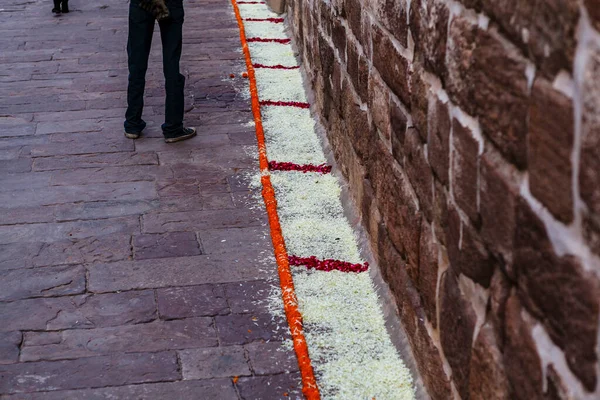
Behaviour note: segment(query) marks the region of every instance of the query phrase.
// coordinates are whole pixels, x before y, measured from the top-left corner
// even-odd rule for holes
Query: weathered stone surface
[[[572,167],[571,161],[574,137],[574,121],[572,100],[554,89],[551,83],[542,78],[538,78],[534,83],[532,92],[529,113],[528,158],[530,190],[556,217],[565,223],[570,223],[573,219]]]
[[[0,160],[0,169],[5,173],[23,173],[32,171],[32,159],[27,159],[21,158],[23,159],[9,160]]]
[[[432,202],[433,204],[433,176],[431,168],[426,159],[425,149],[417,130],[413,128],[409,128],[406,133],[404,147],[406,153],[405,164],[404,162],[406,172],[419,200],[419,204],[420,208],[429,222],[433,217]]]
[[[391,132],[392,154],[399,165],[404,166],[404,149],[403,149],[408,120],[407,117],[400,107],[395,101],[390,101],[390,116]]]
[[[360,41],[363,37],[362,26],[362,22],[363,8],[360,0],[346,0],[344,3],[344,7],[343,11],[346,13],[348,24],[352,32]]]
[[[52,185],[80,185],[96,183],[130,182],[135,181],[152,181],[158,178],[171,178],[174,172],[169,168],[153,165],[137,165],[135,166],[127,166],[100,168],[85,168],[73,170],[63,170],[54,172],[51,179]]]
[[[185,350],[178,352],[181,360],[183,380],[205,379],[240,376],[248,376],[252,374],[244,354],[244,348],[240,346],[231,346],[227,347],[222,347]]]
[[[390,98],[389,91],[379,77],[374,74],[369,74],[369,92],[368,100],[369,108],[371,111],[374,124],[384,136],[388,140],[390,140],[391,128],[391,124],[390,120],[391,116],[390,109]]]
[[[289,329],[284,321],[280,321],[274,320],[272,314],[233,314],[215,317],[215,321],[221,345],[228,345],[245,344],[257,341],[280,341],[289,337]]]
[[[448,223],[448,193],[444,186],[438,181],[434,179],[434,190],[433,213],[433,226],[438,240],[442,245],[447,246],[446,234]]]
[[[379,204],[383,219],[389,232],[390,238],[394,245],[415,269],[418,264],[421,214],[417,206],[418,202],[413,193],[407,178],[397,173],[392,165],[393,159],[381,148],[377,150],[380,156],[373,161],[371,176],[375,193],[379,200]]]
[[[12,332],[6,332],[0,333],[0,365],[5,364],[10,364],[14,363],[18,361],[20,349],[20,345],[22,341],[22,333],[18,331],[14,331]]]
[[[0,193],[0,200],[4,207],[8,208],[41,206],[66,203],[84,202],[86,201],[119,200],[123,201],[130,200],[139,200],[156,198],[156,192],[152,183],[148,182],[134,182],[130,183],[117,183],[99,184],[75,186],[59,186],[47,188],[41,190],[37,189]]]
[[[64,390],[45,392],[30,393],[26,396],[28,400],[104,400],[108,398],[125,399],[148,399],[153,398],[160,399],[175,398],[179,400],[195,400],[199,398],[222,400],[226,400],[235,399],[237,395],[230,379],[212,379],[210,380],[200,380],[159,383],[138,384],[126,386],[90,389],[70,390]],[[5,396],[10,400],[22,400],[24,395]]]
[[[428,135],[428,159],[436,176],[444,186],[448,186],[449,180],[448,176],[449,166],[449,158],[450,150],[449,143],[451,123],[448,106],[437,98],[429,108],[427,117]]]
[[[157,208],[159,203],[155,200],[153,194],[146,199],[136,200],[121,200],[95,201],[72,203],[58,205],[54,207],[55,221],[60,222],[83,220],[89,220],[111,218],[129,215],[139,215],[153,210]]]
[[[202,249],[205,254],[221,254],[235,252],[250,255],[256,254],[257,256],[266,249],[272,251],[272,244],[267,227],[249,227],[247,228],[209,229],[198,232],[202,245]]]
[[[553,400],[559,400],[568,399],[569,395],[567,390],[567,386],[562,380],[560,376],[555,369],[553,364],[549,364],[547,368],[547,377],[546,381],[547,385],[547,388],[544,399]]]
[[[33,170],[38,171],[63,170],[70,170],[80,168],[109,167],[139,165],[158,165],[158,156],[154,153],[138,153],[122,152],[120,153],[101,154],[71,155],[39,158],[35,159],[33,166]]]
[[[254,342],[244,346],[248,352],[249,360],[253,372],[257,375],[261,375],[285,373],[297,372],[299,368],[297,358],[294,352],[289,349],[280,342],[268,342],[264,343],[258,342]]]
[[[432,72],[444,80],[447,73],[446,70],[445,59],[448,36],[447,31],[449,12],[448,8],[443,1],[435,0],[418,0],[411,2],[410,21],[410,27],[415,45],[416,58],[423,61],[424,65],[427,70]]]
[[[468,398],[470,365],[474,330],[476,321],[476,315],[468,300],[462,296],[457,278],[451,268],[442,275],[440,285],[440,340],[445,355],[452,369],[454,381],[460,394],[464,398]]]
[[[50,143],[31,146],[31,157],[46,157],[64,155],[71,155],[97,153],[133,152],[135,148],[133,142],[124,137],[116,139],[108,140],[104,137],[97,138],[95,134],[83,134],[85,135],[70,134],[69,140],[60,140],[62,141],[52,140]],[[38,126],[38,131],[40,128],[41,122]],[[68,122],[72,124],[73,120]]]
[[[293,399],[302,397],[302,388],[301,377],[299,373],[292,373],[290,374],[284,374],[264,376],[243,377],[239,379],[236,385],[238,387],[241,397],[246,400],[279,399]]]
[[[217,255],[215,256],[201,256],[172,258],[167,264],[162,259],[154,260],[147,260],[132,262],[120,262],[108,264],[96,264],[89,267],[89,275],[88,290],[92,292],[102,292],[124,290],[181,286],[192,286],[213,283],[238,282],[248,280],[265,279],[270,276],[268,272],[257,268],[249,268],[247,262],[225,255]]]
[[[531,328],[521,316],[522,308],[517,296],[513,295],[508,300],[506,307],[505,332],[506,340],[504,350],[504,361],[505,371],[512,387],[511,396],[516,400],[528,400],[536,398],[542,398],[542,378],[541,361],[537,351],[535,343],[531,333]]]
[[[408,83],[410,78],[409,62],[400,53],[391,40],[382,30],[375,25],[372,26],[373,44],[373,64],[379,72],[386,83],[401,100],[406,106],[410,106],[410,91]]]
[[[57,360],[90,357],[105,354],[131,352],[155,352],[173,349],[184,349],[210,347],[218,345],[215,329],[211,318],[192,318],[182,320],[153,322],[145,324],[94,329],[80,329],[63,331],[60,336],[60,342],[34,346],[30,346],[26,343],[21,352],[21,361]],[[30,340],[43,341],[45,336],[53,336],[52,332],[39,332]]]
[[[79,294],[84,292],[86,288],[86,284],[85,269],[80,266],[63,266],[57,267],[13,270],[7,271],[0,280],[0,301],[24,299],[31,297],[43,297],[61,295]],[[20,282],[16,286],[15,282]]]
[[[526,0],[521,0],[514,2],[500,2],[492,0],[482,0],[483,8],[502,28],[512,41],[520,46],[524,51],[532,56],[544,75],[552,76],[562,69],[571,70],[575,51],[576,43],[575,33],[579,16],[578,2],[573,0],[555,0],[544,2],[540,4],[534,4]],[[525,29],[527,34],[522,34]]]
[[[518,207],[514,267],[518,282],[518,292],[522,302],[534,316],[540,319],[557,345],[564,349],[569,366],[588,390],[593,390],[597,383],[596,366],[598,360],[595,350],[597,344],[598,316],[600,309],[600,289],[597,280],[583,269],[578,258],[572,255],[558,257],[553,250],[543,223],[533,212],[524,200],[520,200]]]
[[[457,120],[453,118],[452,123],[454,152],[452,158],[452,175],[453,173],[452,187],[456,202],[472,221],[476,224],[479,219],[477,199],[479,169],[478,164],[479,145],[477,141],[473,136],[469,128],[465,127]]]
[[[498,345],[501,351],[503,350],[505,339],[505,324],[506,304],[508,299],[511,294],[511,284],[504,272],[500,268],[496,268],[492,277],[490,285],[490,293],[489,304],[491,313],[489,314],[489,318],[495,329]]]
[[[60,241],[66,239],[75,239],[88,238],[92,236],[103,236],[118,233],[117,234],[139,232],[139,217],[125,217],[96,220],[58,223],[30,224],[23,224],[7,226],[0,226],[0,242],[5,244],[23,242],[47,242]]]
[[[455,209],[449,209],[448,216],[448,227],[446,233],[446,240],[450,262],[457,274],[461,273],[469,277],[484,287],[488,287],[493,273],[493,263],[485,247],[478,236],[475,230],[468,224],[462,221],[458,213]]]
[[[232,283],[228,283],[223,285],[227,302],[231,308],[232,312],[237,314],[248,313],[266,313],[269,311],[267,302],[265,300],[273,290],[278,290],[278,286],[276,286],[272,283],[262,280],[255,280],[255,281]]]
[[[186,231],[198,231],[209,228],[221,228],[258,226],[265,217],[256,211],[245,209],[235,209],[233,210],[216,210],[194,211],[188,211],[168,213],[157,213],[147,214],[143,216],[143,223],[144,233],[156,233]]]
[[[285,12],[286,1],[284,0],[268,0],[267,3],[269,5],[270,9],[279,14],[281,14]]]
[[[37,267],[44,267],[58,265],[78,264],[87,263],[120,261],[131,258],[130,235],[118,234],[77,239],[63,240],[47,243],[31,243],[28,247],[27,255],[32,258],[30,265]]]
[[[347,61],[346,60],[346,53],[347,37],[346,28],[342,25],[340,20],[336,18],[332,18],[332,25],[331,36],[333,43],[334,47],[338,52],[343,62]],[[354,58],[354,68],[357,69],[357,55]],[[348,45],[348,54],[351,50],[350,49],[353,43]],[[348,65],[349,72],[350,74],[350,65]],[[356,49],[354,46],[354,51],[356,55]],[[350,61],[350,57],[348,57],[348,61]]]
[[[444,400],[452,397],[449,380],[444,371],[438,348],[434,344],[433,339],[429,336],[425,322],[427,318],[424,311],[419,294],[411,282],[406,269],[406,265],[392,244],[384,229],[380,229],[378,240],[380,263],[384,277],[389,284],[398,305],[401,320],[406,331],[422,378],[432,399],[439,400]]]
[[[178,197],[198,195],[199,191],[199,187],[198,182],[194,179],[171,179],[167,180],[163,180],[156,182],[157,191],[160,197]]]
[[[346,130],[344,120],[336,112],[332,112],[330,116],[331,123],[330,124],[330,131],[328,131],[328,139],[330,140],[336,159],[339,160],[339,168],[345,178],[347,179],[349,174],[348,167],[348,163],[355,157],[351,142],[349,138],[346,134]]]
[[[198,241],[194,232],[172,232],[164,234],[148,234],[138,235],[133,237],[133,244],[134,258],[137,260],[172,257],[178,257],[200,255],[201,252]]]
[[[407,15],[408,11],[406,2],[402,0],[375,0],[375,1],[365,3],[374,10],[374,13],[377,18],[388,31],[399,41],[402,46],[407,47],[408,28],[407,21]]]
[[[494,399],[501,400],[510,400],[509,386],[504,367],[502,353],[498,346],[493,327],[489,323],[485,323],[481,328],[473,346],[469,379],[469,399],[474,400]]]
[[[342,81],[342,65],[336,62],[333,66],[333,70],[331,78],[325,81],[325,89],[326,93],[331,100],[331,105],[334,107],[337,114],[341,115],[343,111],[342,100],[342,95],[343,83],[348,85],[347,80]]]
[[[0,225],[28,224],[33,223],[39,223],[54,222],[56,209],[54,206],[46,206],[24,207],[22,208],[15,204],[13,205],[16,207],[10,208],[3,208],[0,217]]]
[[[491,30],[487,32],[482,31],[463,18],[453,18],[450,26],[451,46],[448,55],[448,89],[452,99],[456,102],[468,113],[479,118],[484,135],[488,137],[507,159],[521,168],[526,167],[527,99],[526,61],[518,54],[518,51],[506,43],[497,32]],[[497,69],[496,65],[504,65]]]
[[[370,62],[364,54],[359,54],[358,61],[358,77],[356,89],[358,94],[361,99],[362,103],[367,103],[369,98],[369,79],[371,74],[370,67]]]
[[[156,292],[159,313],[162,319],[175,319],[202,316],[209,316],[229,314],[229,307],[223,289],[220,285],[209,285],[159,289]]]
[[[348,77],[355,91],[358,93],[358,61],[359,55],[357,47],[357,43],[351,39],[348,43],[347,49],[338,47],[338,51],[342,54],[342,60],[344,57],[347,53],[347,58],[346,65]]]
[[[51,298],[43,298],[24,300],[8,303],[0,303],[0,315],[2,315],[2,323],[0,330],[51,330],[105,327],[148,322],[156,318],[156,307],[153,291],[137,291],[130,292]],[[27,318],[22,317],[27,314]]]
[[[346,131],[352,142],[353,147],[360,160],[364,163],[368,162],[372,156],[373,152],[373,142],[376,137],[374,131],[369,123],[367,112],[361,109],[359,105],[357,104],[351,91],[349,85],[344,85],[343,92],[344,110],[343,115],[346,125]]]
[[[587,11],[594,26],[596,30],[600,30],[600,8],[598,8],[598,4],[596,0],[584,0],[584,3],[587,9]]]
[[[600,88],[595,78],[600,72],[600,48],[593,48],[591,52],[588,64],[586,66],[583,81],[584,88],[583,93],[583,106],[581,144],[581,153],[579,167],[579,185],[581,197],[594,215],[600,215],[600,189],[597,184],[600,180],[600,134]],[[595,251],[600,254],[600,248],[596,248]],[[600,9],[596,4],[595,11]]]
[[[583,235],[588,245],[593,252],[600,255],[600,216],[596,214],[583,213],[582,218],[583,216],[582,225]]]
[[[335,58],[333,50],[322,36],[319,35],[318,40],[318,49],[320,65],[323,72],[323,76],[331,76],[333,69],[333,65],[335,61]]]
[[[62,389],[71,389],[93,387],[102,387],[108,385],[125,385],[139,383],[162,381],[173,381],[181,379],[175,352],[161,352],[157,353],[145,353],[114,355],[56,362],[45,362],[23,363],[0,366],[0,393],[24,393]],[[63,399],[68,397],[57,397]]]
[[[439,244],[437,243],[430,225],[424,220],[421,225],[420,253],[418,282],[417,286],[421,295],[422,300],[426,315],[434,328],[437,328],[437,295],[438,273]]]
[[[481,158],[480,166],[481,170],[481,177],[479,194],[480,198],[481,232],[481,236],[494,253],[501,255],[507,262],[512,259],[515,224],[516,204],[519,193],[519,185],[520,179],[515,168],[506,163],[493,149],[488,148]]]
[[[429,86],[424,77],[423,73],[418,72],[411,75],[411,114],[413,126],[417,131],[424,143],[428,141],[428,122],[429,94]]]

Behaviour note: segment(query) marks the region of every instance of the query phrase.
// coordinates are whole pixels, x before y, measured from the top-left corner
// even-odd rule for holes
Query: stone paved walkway
[[[299,384],[296,361],[292,352],[277,351],[288,333],[284,321],[273,320],[262,301],[268,296],[269,280],[277,276],[274,263],[260,262],[272,254],[264,210],[247,207],[250,191],[242,176],[256,163],[243,148],[255,142],[249,103],[238,95],[228,74],[243,67],[237,27],[228,0],[187,0],[183,68],[186,78],[187,123],[200,127],[197,139],[168,146],[160,139],[164,100],[159,35],[155,37],[147,88],[145,118],[149,124],[144,137],[136,142],[124,138],[122,131],[127,74],[125,52],[128,2],[124,0],[71,0],[72,13],[54,18],[50,0],[2,1],[0,13],[0,399],[259,399],[298,398]]]

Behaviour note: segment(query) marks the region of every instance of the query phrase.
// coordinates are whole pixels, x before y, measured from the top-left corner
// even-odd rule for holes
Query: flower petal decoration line
[[[303,385],[302,392],[308,400],[320,400],[321,397],[308,351],[308,347],[303,330],[302,316],[299,310],[289,261],[281,226],[277,210],[277,202],[274,189],[270,178],[264,131],[261,116],[261,104],[259,100],[255,73],[246,37],[244,26],[237,0],[231,0],[240,32],[240,39],[248,73],[249,79],[252,110],[255,123],[261,174],[262,193],[269,220],[270,230],[280,281],[285,312],[297,357]],[[248,4],[240,1],[239,4]]]
[[[366,261],[363,265],[359,263],[355,264],[343,261],[330,259],[322,260],[317,259],[315,256],[307,257],[299,257],[291,255],[289,258],[290,265],[295,266],[304,266],[308,269],[312,269],[329,272],[330,271],[337,271],[353,273],[359,273],[366,272],[370,266]]]
[[[272,171],[299,171],[304,173],[311,172],[315,172],[323,174],[327,174],[331,172],[332,167],[325,164],[316,165],[308,164],[301,165],[289,162],[285,162],[269,161],[269,169]]]

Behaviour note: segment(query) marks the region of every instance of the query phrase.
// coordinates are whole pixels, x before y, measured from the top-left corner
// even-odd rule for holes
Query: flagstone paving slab
[[[126,386],[76,390],[67,390],[32,393],[0,397],[4,400],[20,400],[24,399],[31,400],[95,400],[118,399],[134,399],[138,400],[159,399],[196,400],[201,399],[222,400],[239,399],[231,379],[220,379],[180,381],[165,383],[159,383],[139,384]]]
[[[160,35],[156,27],[147,79],[144,118],[148,124],[140,140],[125,140],[122,125],[126,106],[127,66],[126,51],[128,2],[117,0],[92,1],[70,0],[71,14],[54,16],[47,0],[36,0],[5,6],[0,14],[0,223],[0,399],[80,400],[119,399],[300,399],[300,378],[285,319],[272,317],[266,303],[278,281],[265,210],[260,207],[260,193],[250,185],[247,177],[258,168],[251,104],[238,89],[248,83],[238,75],[245,69],[237,26],[229,0],[186,0],[182,70],[186,78],[185,96],[186,123],[199,128],[198,138],[170,145],[162,140],[164,96]]]

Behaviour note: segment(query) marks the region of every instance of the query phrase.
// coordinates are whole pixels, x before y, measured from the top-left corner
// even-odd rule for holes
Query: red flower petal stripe
[[[289,101],[291,102],[284,101],[280,101],[262,100],[264,101],[260,101],[260,105],[267,106],[288,106],[307,109],[307,108],[311,108],[309,103],[297,102]]]
[[[308,164],[302,165],[296,164],[289,162],[285,162],[269,161],[269,169],[273,171],[300,171],[304,173],[309,172],[317,172],[322,174],[326,174],[331,173],[332,167],[325,164],[317,165]]]
[[[249,38],[248,37],[247,42],[255,42],[270,43],[274,43],[287,44],[291,42],[291,39],[286,38],[286,39],[266,38],[261,38],[255,37],[253,38]]]
[[[281,64],[269,66],[261,64],[253,64],[254,68],[273,69],[282,69],[289,70],[298,69],[301,67],[297,66],[287,66],[279,65]]]
[[[279,23],[283,23],[285,19],[281,18],[245,18],[244,21],[253,22],[266,22]]]
[[[289,261],[290,265],[297,266],[305,266],[309,269],[314,269],[327,272],[335,270],[343,272],[349,272],[358,273],[368,271],[369,263],[359,264],[354,264],[347,262],[332,259],[320,260],[313,256],[305,258],[289,255]]]

